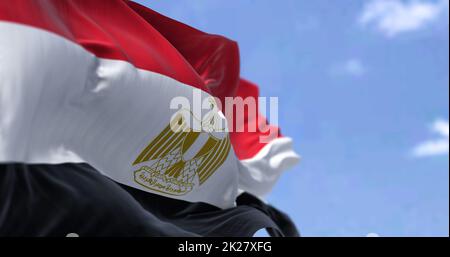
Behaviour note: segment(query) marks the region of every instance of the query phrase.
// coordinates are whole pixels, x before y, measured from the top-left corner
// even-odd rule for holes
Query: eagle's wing
[[[230,150],[231,146],[230,140],[228,136],[220,140],[212,137],[211,137],[205,145],[203,149],[208,149],[207,153],[202,157],[202,161],[198,169],[197,168],[197,172],[199,179],[200,185],[204,183],[224,162],[226,159]],[[197,155],[199,156],[203,154],[201,150]]]
[[[133,163],[135,165],[152,160],[161,158],[165,156],[173,150],[181,146],[182,143],[187,135],[184,131],[187,127],[187,123],[181,115],[173,119],[173,120],[160,134],[155,137],[141,153]]]

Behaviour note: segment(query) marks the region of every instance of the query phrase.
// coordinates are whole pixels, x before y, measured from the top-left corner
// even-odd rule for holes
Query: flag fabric
[[[75,234],[81,237],[102,236],[125,236],[129,237],[164,236],[231,236],[248,237],[265,227],[272,236],[298,236],[294,225],[286,215],[247,193],[242,194],[236,199],[237,207],[223,209],[201,202],[193,203],[152,194],[113,181],[104,176],[87,164],[0,164],[0,236],[42,236],[63,237],[69,234]]]
[[[115,196],[122,201],[130,201],[143,194],[150,198],[193,204],[205,204],[214,211],[227,213],[242,207],[236,206],[238,197],[251,194],[256,196],[253,203],[270,208],[260,200],[269,192],[283,171],[295,164],[299,160],[292,148],[292,140],[281,135],[276,127],[270,125],[262,114],[244,111],[243,131],[229,131],[228,125],[235,122],[223,114],[226,97],[258,98],[258,87],[239,77],[239,51],[236,43],[224,37],[205,33],[173,20],[131,1],[116,0],[98,1],[19,0],[15,1],[0,1],[0,160],[4,181],[21,175],[11,175],[13,170],[48,170],[45,180],[51,181],[52,176],[58,177],[68,189],[78,180],[56,175],[55,170],[85,173],[89,169],[99,184],[109,183],[107,177],[118,184],[115,189],[107,186],[104,192],[93,191],[107,198],[109,191],[125,191]],[[198,113],[194,110],[169,108],[178,96],[194,105],[199,102],[208,104],[208,109]],[[259,139],[266,134],[269,128],[276,132],[276,136],[263,142]],[[260,225],[277,227],[262,220]],[[23,200],[30,192],[19,192]],[[247,131],[248,126],[255,126],[257,131]],[[40,176],[30,172],[28,179]],[[193,234],[208,235],[191,229]],[[29,166],[19,166],[10,163],[21,163]],[[153,218],[164,220],[167,215]],[[135,204],[145,209],[142,202]],[[162,200],[159,208],[165,208]],[[202,130],[193,130],[196,125]]]

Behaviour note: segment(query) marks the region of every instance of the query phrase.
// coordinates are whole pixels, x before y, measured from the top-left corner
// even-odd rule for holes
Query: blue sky
[[[242,71],[244,77],[259,84],[262,96],[278,96],[280,104],[280,121],[284,134],[295,139],[295,148],[303,157],[302,163],[284,174],[268,199],[271,203],[290,214],[304,236],[366,236],[369,232],[383,236],[449,236],[449,161],[448,157],[449,81],[449,27],[448,0],[424,0],[420,1],[396,0],[361,1],[257,0],[224,1],[212,0],[174,0],[168,1],[138,1],[159,12],[210,33],[226,35],[240,44]]]

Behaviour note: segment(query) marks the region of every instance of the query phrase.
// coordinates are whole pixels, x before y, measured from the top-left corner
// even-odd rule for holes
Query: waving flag
[[[258,90],[256,86],[240,78],[238,48],[236,43],[221,36],[207,34],[161,15],[147,8],[130,1],[97,1],[20,0],[16,1],[0,1],[0,163],[23,163],[29,165],[27,169],[45,169],[48,177],[54,177],[54,167],[77,170],[89,178],[97,171],[116,182],[128,191],[134,198],[165,199],[193,203],[207,204],[226,211],[236,208],[236,199],[246,191],[260,198],[268,193],[282,172],[297,162],[298,157],[292,150],[291,139],[282,137],[277,128],[269,125],[263,115],[241,110],[235,111],[244,113],[244,123],[240,124],[242,131],[231,131],[228,126],[235,123],[234,117],[224,116],[226,97],[258,98]],[[209,107],[206,114],[183,108],[168,108],[178,96],[190,103],[207,103]],[[264,142],[260,140],[268,131],[276,131],[275,136]],[[5,166],[10,175],[22,168]],[[88,163],[93,169],[89,176],[85,167],[78,163]],[[139,201],[148,211],[157,212],[154,208]],[[247,130],[250,126],[258,128],[253,131]],[[189,222],[184,221],[181,227],[185,228]],[[158,208],[165,209],[163,202]]]

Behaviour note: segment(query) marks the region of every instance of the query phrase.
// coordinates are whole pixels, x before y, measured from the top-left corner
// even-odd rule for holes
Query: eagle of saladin
[[[189,128],[188,123],[185,116],[178,114],[172,120],[142,151],[132,164],[138,168],[134,172],[134,178],[135,182],[147,188],[161,193],[178,196],[184,195],[191,191],[195,186],[204,184],[224,162],[228,156],[231,146],[228,134],[221,139],[213,133],[202,131],[196,132]]]

